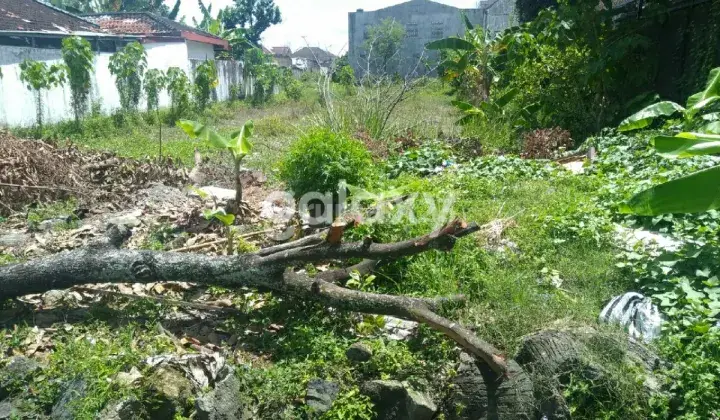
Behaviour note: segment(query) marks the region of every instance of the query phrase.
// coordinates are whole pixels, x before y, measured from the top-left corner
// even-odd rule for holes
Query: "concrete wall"
[[[33,91],[28,90],[20,80],[20,71],[19,64],[26,58],[50,63],[62,63],[60,50],[23,47],[0,46],[0,66],[3,76],[0,80],[0,126],[33,126],[36,122],[36,103]],[[168,42],[166,43],[144,43],[147,53],[148,67],[166,70],[171,67],[178,67],[185,70],[191,80],[194,67],[205,59],[205,55],[213,46],[192,45],[181,42]],[[109,71],[108,66],[111,53],[96,53],[90,99],[90,103],[99,103],[104,113],[109,113],[120,108],[119,95],[115,86],[115,80]],[[42,92],[43,110],[43,122],[54,123],[73,118],[70,89],[67,85]],[[235,62],[218,61],[219,83],[215,95],[218,100],[225,100],[229,98],[231,84],[242,84],[242,64]],[[168,92],[163,92],[159,98],[161,107],[166,107],[170,104]],[[199,57],[202,53],[202,60],[190,60],[189,53]],[[146,105],[143,99],[139,107],[144,110]]]
[[[215,55],[213,45],[208,44],[199,42],[186,40],[187,50],[187,55],[189,59],[198,60],[214,59]]]
[[[517,24],[517,17],[515,13],[515,0],[485,0],[480,3],[479,8],[486,10],[483,26],[490,34],[492,36],[508,28]]]
[[[230,99],[232,86],[243,87],[243,72],[242,63],[235,61],[219,60],[215,62],[218,73],[218,85],[213,96],[213,99],[222,101]],[[201,60],[189,59],[190,64],[191,74],[193,74],[196,68],[206,60]],[[248,94],[252,94],[251,90]]]
[[[413,73],[422,74],[429,70],[423,65],[417,65],[422,58],[432,71],[438,59],[437,52],[425,51],[425,44],[431,41],[451,36],[462,36],[466,29],[460,13],[465,13],[474,25],[484,25],[486,21],[486,12],[482,9],[460,9],[427,0],[412,0],[405,3],[374,11],[358,11],[349,13],[349,59],[357,74],[362,77],[367,66],[367,55],[363,48],[363,44],[367,38],[370,27],[380,24],[383,20],[390,18],[403,25],[406,31],[406,38],[397,59],[397,71],[401,76]],[[509,27],[509,22],[502,23],[502,14],[506,9],[495,4],[488,12],[491,31],[496,32]],[[503,5],[514,4],[514,0],[499,0]]]

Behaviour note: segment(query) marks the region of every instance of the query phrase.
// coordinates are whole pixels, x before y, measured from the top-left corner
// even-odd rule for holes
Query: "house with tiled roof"
[[[203,31],[148,12],[120,12],[116,13],[107,13],[83,15],[83,17],[97,25],[103,30],[113,34],[141,36],[145,44],[175,44],[179,46],[174,50],[185,49],[184,55],[189,59],[203,60],[208,59],[214,59],[216,51],[229,50],[229,44],[227,40]]]
[[[281,67],[285,67],[290,68],[292,65],[292,51],[290,47],[286,46],[277,46],[271,48],[273,59],[276,64]]]
[[[123,45],[136,37],[126,37],[106,32],[102,28],[87,20],[37,0],[0,0],[0,46],[30,47],[52,49],[59,49],[63,38],[73,35],[79,35],[89,40],[95,51],[115,51],[117,44]],[[7,57],[3,61],[8,62]]]
[[[337,57],[333,54],[319,47],[303,47],[295,52],[292,56],[293,67],[305,71],[316,71],[320,70],[324,71],[330,69],[333,62]]]
[[[61,52],[62,40],[70,36],[79,36],[89,41],[94,52],[90,99],[89,103],[94,104],[107,114],[121,107],[114,77],[108,69],[110,56],[130,42],[137,41],[143,44],[147,57],[148,69],[159,69],[165,71],[171,67],[176,67],[186,72],[191,79],[198,65],[208,59],[215,60],[215,51],[229,49],[227,41],[213,35],[168,19],[147,13],[116,13],[87,16],[78,16],[49,5],[39,0],[0,0],[0,108],[0,126],[33,126],[36,121],[36,103],[34,93],[26,88],[26,84],[20,80],[20,63],[26,59],[44,62],[48,65],[63,63]],[[73,118],[70,87],[66,85],[41,91],[43,120],[48,123],[55,123]],[[219,100],[228,99],[233,85],[243,85],[241,64],[233,61],[217,61],[219,83],[213,96]],[[160,94],[160,106],[169,106],[170,101],[167,92]]]

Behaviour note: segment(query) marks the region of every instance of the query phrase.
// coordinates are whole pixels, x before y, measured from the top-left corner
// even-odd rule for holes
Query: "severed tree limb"
[[[322,272],[317,274],[314,278],[317,279],[332,283],[336,283],[342,280],[349,278],[352,272],[356,271],[363,275],[370,273],[379,265],[379,261],[375,260],[366,259],[361,262],[352,266]]]
[[[368,293],[344,288],[320,278],[311,278],[305,274],[296,273],[286,268],[301,263],[343,258],[363,258],[371,260],[385,260],[418,254],[432,249],[451,250],[457,238],[473,233],[479,229],[476,224],[467,225],[459,220],[455,220],[437,231],[411,240],[385,244],[373,243],[369,240],[354,243],[336,244],[326,242],[320,234],[250,254],[230,256],[212,256],[143,250],[114,249],[123,234],[112,228],[108,232],[113,238],[97,246],[69,251],[22,263],[0,266],[0,300],[91,283],[99,283],[184,281],[202,284],[230,287],[251,287],[268,289],[302,298],[314,299],[326,305],[358,312],[397,316],[423,322],[445,334],[471,353],[482,359],[499,375],[507,374],[507,366],[501,353],[490,344],[478,338],[470,331],[433,312],[448,303],[462,301],[462,297],[440,298],[433,299]],[[368,272],[375,266],[365,261],[355,268]],[[325,275],[330,278],[339,274]]]
[[[286,292],[295,295],[313,295],[318,300],[330,306],[357,312],[381,314],[413,319],[423,323],[445,334],[466,350],[485,361],[493,371],[501,375],[507,373],[507,366],[504,356],[490,344],[480,339],[471,331],[433,312],[452,300],[442,299],[433,300],[404,296],[396,296],[370,293],[348,289],[320,280],[313,279],[304,274],[295,273],[289,270],[284,275]]]

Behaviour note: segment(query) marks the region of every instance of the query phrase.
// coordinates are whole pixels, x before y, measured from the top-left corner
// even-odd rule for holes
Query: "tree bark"
[[[65,252],[28,262],[0,267],[0,300],[92,283],[183,281],[229,287],[250,287],[268,289],[300,298],[313,299],[332,307],[359,312],[395,316],[422,322],[445,334],[470,353],[484,361],[498,376],[507,374],[507,366],[504,356],[490,344],[478,338],[470,331],[436,313],[444,304],[463,301],[463,297],[437,298],[425,298],[368,293],[344,288],[333,283],[347,277],[353,268],[363,273],[371,272],[379,261],[413,255],[434,249],[444,251],[451,250],[457,238],[476,232],[480,228],[456,220],[432,233],[406,241],[384,244],[374,243],[368,239],[361,242],[334,244],[328,242],[319,234],[249,254],[229,256],[212,256],[184,253],[121,249],[117,248],[123,239],[123,234],[114,226],[109,230],[107,240],[87,248]],[[322,273],[315,277],[293,271],[290,267],[303,263],[345,258],[363,258],[367,260],[347,269],[340,269]]]

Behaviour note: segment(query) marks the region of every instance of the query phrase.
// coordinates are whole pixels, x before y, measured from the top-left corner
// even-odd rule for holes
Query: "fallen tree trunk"
[[[197,254],[119,249],[125,235],[118,227],[112,226],[105,241],[86,248],[62,253],[28,262],[0,267],[0,300],[91,283],[98,283],[183,281],[219,286],[264,288],[302,298],[313,299],[332,307],[366,313],[397,316],[422,322],[445,334],[473,355],[484,361],[496,374],[503,376],[508,373],[506,360],[498,350],[458,324],[439,315],[435,312],[446,303],[462,301],[462,297],[438,298],[432,299],[369,293],[345,288],[332,283],[346,277],[354,268],[364,274],[374,269],[379,261],[417,254],[433,249],[446,251],[452,248],[457,238],[465,236],[479,230],[475,223],[469,226],[457,220],[432,233],[406,241],[386,244],[373,243],[370,239],[354,243],[329,243],[320,234],[248,254],[233,256],[209,256]],[[304,273],[295,273],[290,267],[302,263],[346,258],[366,258],[363,262],[347,269],[334,270],[312,277]]]

